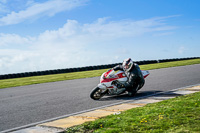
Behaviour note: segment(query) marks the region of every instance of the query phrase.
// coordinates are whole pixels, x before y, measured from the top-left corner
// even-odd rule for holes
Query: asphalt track
[[[90,92],[99,82],[99,77],[93,77],[95,78],[90,78],[74,80],[63,81],[48,83],[32,85],[2,89],[0,89],[0,131],[6,130],[17,127],[57,117],[82,111],[94,108],[119,102],[130,99],[127,95],[108,97],[103,98],[98,101],[91,100],[89,96]],[[145,86],[139,91],[136,97],[139,97],[151,94],[170,90],[191,85],[200,84],[200,64],[195,65],[185,66],[178,67],[168,68],[154,70],[150,70],[150,75],[147,77]]]

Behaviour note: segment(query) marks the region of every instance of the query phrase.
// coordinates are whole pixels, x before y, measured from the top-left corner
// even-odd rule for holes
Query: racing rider
[[[134,96],[137,92],[138,90],[142,88],[145,82],[145,81],[139,66],[130,59],[132,58],[129,58],[124,60],[122,65],[118,65],[113,68],[114,71],[120,70],[124,71],[126,76],[127,76],[128,80],[123,84],[117,81],[113,81],[113,83],[111,83],[118,87],[119,89],[122,88],[126,88],[127,92],[128,90],[128,95],[130,96]]]

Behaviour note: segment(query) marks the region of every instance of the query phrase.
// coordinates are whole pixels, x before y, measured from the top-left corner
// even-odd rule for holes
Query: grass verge
[[[79,72],[67,73],[61,74],[57,74],[41,76],[37,76],[20,78],[8,79],[0,80],[0,89],[4,88],[20,86],[35,84],[50,82],[51,82],[76,79],[94,77],[99,76],[108,69],[104,69],[100,70],[87,71]],[[180,66],[196,64],[200,64],[200,59],[192,59],[194,60],[176,61],[172,62],[160,63],[144,65],[140,65],[141,69],[143,70],[147,70],[163,68]]]
[[[67,129],[65,133],[92,133],[90,132],[99,133],[127,133],[131,132],[138,133],[144,132],[153,133],[192,133],[199,133],[200,129],[200,92],[199,93],[189,94],[191,95],[182,96],[160,102],[159,103],[149,104],[143,107],[136,108],[130,109],[132,110],[125,111],[118,115],[111,115],[97,120],[92,122],[88,122],[84,124]]]

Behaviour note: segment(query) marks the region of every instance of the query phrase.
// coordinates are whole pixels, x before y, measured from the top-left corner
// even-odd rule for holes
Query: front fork
[[[105,85],[101,83],[99,84],[98,85],[98,86],[101,90],[102,92],[100,93],[104,93],[108,90],[106,86],[107,85]]]

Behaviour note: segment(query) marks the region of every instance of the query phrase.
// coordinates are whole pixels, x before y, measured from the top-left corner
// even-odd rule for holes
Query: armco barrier
[[[18,73],[10,74],[0,75],[0,80],[3,79],[19,78],[22,77],[39,76],[44,75],[56,74],[65,73],[75,72],[86,71],[92,70],[107,69],[111,68],[117,65],[122,64],[120,63],[116,63],[112,64],[99,65],[93,66],[89,66],[74,68],[59,69],[51,70],[40,71],[30,72]],[[177,61],[184,60],[195,59],[199,59],[200,57],[191,57],[189,58],[179,58],[169,59],[153,60],[136,61],[137,64],[140,65],[148,64],[159,63],[166,62]]]

